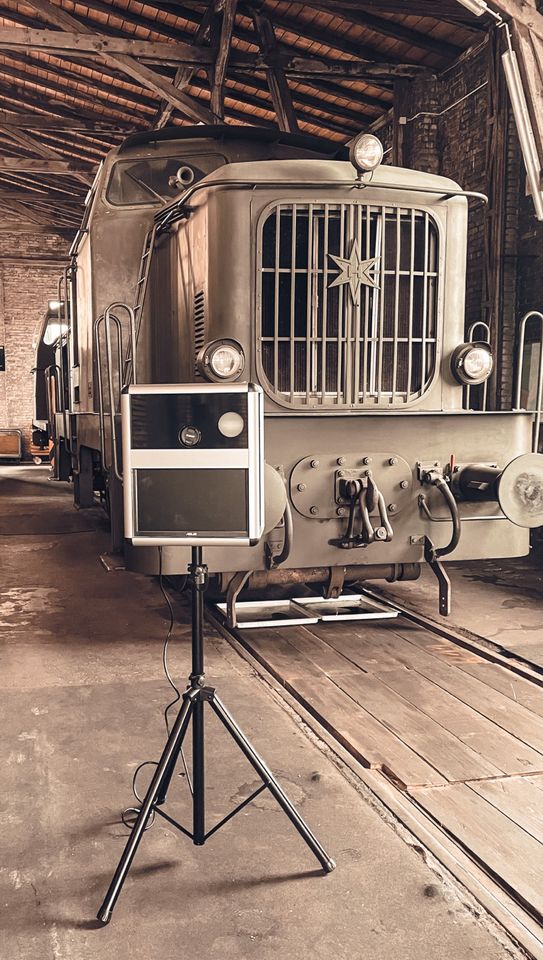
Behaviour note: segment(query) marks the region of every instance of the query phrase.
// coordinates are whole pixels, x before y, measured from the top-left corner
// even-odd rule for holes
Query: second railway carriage
[[[463,331],[468,195],[451,179],[379,164],[383,152],[375,138],[362,135],[348,150],[318,139],[249,128],[199,126],[136,134],[108,155],[96,179],[64,279],[69,391],[68,411],[56,416],[58,478],[73,478],[78,506],[93,504],[95,491],[105,491],[115,549],[123,550],[129,567],[156,574],[159,561],[156,547],[133,548],[123,537],[119,398],[127,383],[257,382],[265,391],[265,441],[271,521],[259,545],[252,547],[207,549],[207,562],[221,589],[306,582],[321,583],[330,597],[346,582],[375,578],[416,578],[421,561],[430,562],[439,580],[442,612],[448,609],[448,584],[441,558],[470,559],[524,555],[529,549],[529,528],[543,523],[543,458],[532,452],[533,416],[523,410],[487,412],[469,410],[469,392],[492,376],[493,359],[488,343],[467,340]],[[185,573],[189,548],[170,546],[162,551],[165,572]],[[272,516],[279,492],[284,491],[280,516]]]

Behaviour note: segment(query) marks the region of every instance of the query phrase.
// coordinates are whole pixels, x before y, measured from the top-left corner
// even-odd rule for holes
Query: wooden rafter
[[[458,57],[462,52],[462,48],[424,32],[408,27],[402,23],[391,19],[386,19],[366,10],[362,11],[339,6],[332,11],[329,5],[321,0],[313,1],[310,7],[326,12],[331,13],[364,27],[369,28],[372,32],[396,39],[408,45],[417,47],[422,50],[434,53],[439,56]]]
[[[204,44],[207,43],[210,30],[210,26],[214,15],[214,8],[211,2],[207,8],[201,21],[194,35],[193,42],[193,46],[198,49],[201,54],[210,57],[210,63],[214,56],[214,51],[205,48]],[[182,90],[188,86],[194,74],[195,70],[193,65],[184,63],[182,66],[179,66],[176,72],[174,83],[177,89]],[[154,125],[159,129],[164,127],[169,121],[174,111],[174,107],[171,103],[167,103],[161,110]]]
[[[89,172],[76,164],[61,160],[33,159],[29,159],[22,157],[0,157],[0,172],[4,171],[45,173],[59,175],[74,176],[79,174],[87,176]]]
[[[287,80],[282,66],[278,63],[266,68],[266,77],[278,123],[280,129],[289,132],[295,132],[299,129],[298,122]],[[262,13],[262,3],[255,4],[251,11],[255,28],[263,55],[272,59],[277,49],[277,45],[274,28],[268,16]]]
[[[224,119],[224,87],[228,62],[230,54],[237,4],[238,0],[215,0],[216,9],[221,19],[217,50],[212,71],[211,106],[212,111],[220,118]]]
[[[196,68],[215,66],[218,54],[212,48],[176,42],[169,43],[114,37],[98,34],[81,35],[74,33],[26,28],[12,28],[0,27],[0,50],[35,50],[55,55],[68,53],[81,58],[94,59],[104,51],[116,53],[125,52],[149,62],[161,61],[169,65],[183,64],[182,68],[191,68],[190,76]],[[298,57],[282,50],[277,50],[273,58],[236,51],[229,54],[229,63],[235,70],[250,72],[280,63],[285,73],[309,78],[321,75],[332,75],[345,78],[391,78],[399,76],[415,76],[430,72],[425,65],[363,61],[335,60],[324,57]],[[440,40],[435,44],[445,49]]]
[[[144,64],[125,54],[118,54],[100,53],[103,59],[138,81],[141,85],[152,90],[161,97],[171,103],[186,116],[198,122],[213,123],[216,118],[202,103],[178,90],[172,83]],[[92,33],[92,29],[83,24],[48,0],[26,0],[30,4],[50,22],[64,30],[85,34]]]
[[[39,139],[33,136],[26,131],[20,130],[11,125],[0,124],[0,132],[5,134],[17,143],[41,157],[47,159],[60,159],[60,155],[58,150],[45,144],[42,139]],[[93,177],[86,173],[75,173],[76,178],[81,180],[88,185],[92,184]]]
[[[93,57],[104,54],[123,54],[152,61],[181,62],[197,66],[211,63],[212,57],[209,51],[184,42],[157,42],[135,38],[118,37],[94,32],[82,33],[71,31],[57,31],[24,27],[10,28],[0,27],[0,49],[21,48],[33,48],[52,53],[70,52],[80,56],[89,55]]]

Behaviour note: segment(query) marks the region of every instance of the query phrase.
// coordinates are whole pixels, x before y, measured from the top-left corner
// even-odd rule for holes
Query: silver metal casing
[[[197,545],[225,546],[256,546],[264,531],[263,446],[263,391],[259,386],[248,383],[212,384],[197,383],[193,384],[139,384],[129,386],[121,398],[124,514],[125,536],[136,546]],[[200,497],[205,501],[208,476],[210,490],[221,487],[221,478],[226,481],[232,479],[224,472],[235,471],[235,483],[224,483],[224,490],[245,504],[238,514],[238,522],[229,529],[227,508],[219,528],[205,517],[205,503],[192,529],[188,523],[179,525],[173,513],[170,529],[153,529],[154,525],[145,524],[142,518],[139,471],[152,481],[161,475],[169,474],[174,485],[175,475],[185,473],[191,489],[195,487],[194,478],[198,476]],[[184,446],[180,438],[182,428],[193,425],[181,422],[169,425],[169,437],[177,440],[161,446],[143,446],[136,436],[135,417],[144,422],[146,406],[160,397],[160,408],[173,417],[180,397],[204,403],[205,415],[212,422],[222,414],[230,396],[234,410],[246,418],[246,428],[240,438],[224,438],[220,446],[210,443],[209,430],[201,429],[201,439],[192,447]],[[164,511],[164,505],[156,503],[158,512]],[[134,411],[139,400],[139,412]]]

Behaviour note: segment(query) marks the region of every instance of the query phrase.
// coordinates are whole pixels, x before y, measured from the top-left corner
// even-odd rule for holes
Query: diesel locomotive
[[[345,583],[374,579],[416,579],[422,562],[430,563],[439,581],[440,610],[449,612],[449,584],[442,558],[458,560],[521,556],[529,551],[529,528],[543,524],[543,460],[534,444],[534,414],[521,409],[489,412],[471,409],[471,398],[493,373],[490,343],[465,336],[464,308],[468,204],[483,201],[448,178],[383,164],[380,141],[366,133],[354,139],[349,148],[317,138],[248,127],[175,127],[133,135],[106,156],[88,197],[84,217],[59,286],[59,312],[54,361],[45,369],[48,431],[55,445],[55,478],[72,481],[76,506],[91,506],[100,495],[110,514],[113,550],[123,551],[127,567],[157,574],[160,559],[156,547],[134,547],[124,538],[120,394],[129,383],[255,382],[264,389],[268,519],[263,539],[254,547],[208,548],[206,560],[220,590],[235,597],[244,583],[263,590],[272,585],[320,584],[328,597],[337,596]],[[185,574],[190,548],[164,546],[161,567],[168,574]]]

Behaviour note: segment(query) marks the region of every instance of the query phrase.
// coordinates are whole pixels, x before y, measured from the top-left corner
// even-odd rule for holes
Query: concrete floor
[[[208,646],[208,680],[217,684],[223,698],[338,863],[335,873],[325,876],[270,796],[263,795],[201,849],[159,821],[145,836],[110,926],[94,930],[94,918],[127,835],[118,817],[132,801],[130,782],[135,766],[144,758],[157,758],[164,739],[162,709],[171,694],[162,674],[161,649],[167,623],[165,606],[155,581],[120,572],[106,572],[98,558],[108,541],[101,512],[74,513],[67,488],[47,482],[43,468],[0,468],[0,538],[2,578],[0,585],[0,665],[3,787],[1,797],[0,960],[168,960],[180,956],[192,960],[265,960],[272,957],[319,960],[441,960],[445,957],[499,960],[516,953],[464,893],[434,871],[357,791],[224,641],[211,636]],[[212,823],[257,785],[253,771],[210,719],[208,745],[208,811]],[[189,669],[189,630],[181,624],[172,643],[171,664],[175,676],[184,677]],[[186,784],[179,778],[169,810],[180,819],[188,812]]]

